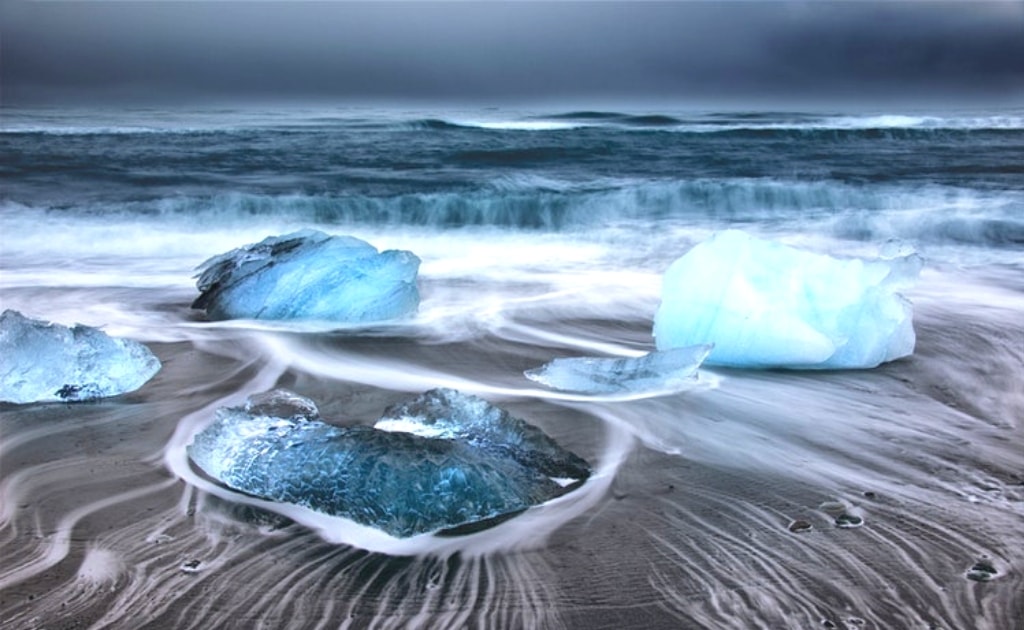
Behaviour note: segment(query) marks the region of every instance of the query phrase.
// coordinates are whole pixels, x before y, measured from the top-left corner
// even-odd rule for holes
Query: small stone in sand
[[[967,579],[980,582],[984,582],[992,580],[998,573],[990,561],[984,560],[980,560],[973,565],[966,573]]]
[[[790,532],[797,533],[801,533],[810,531],[814,528],[809,522],[802,520],[794,520],[789,524],[788,529]]]

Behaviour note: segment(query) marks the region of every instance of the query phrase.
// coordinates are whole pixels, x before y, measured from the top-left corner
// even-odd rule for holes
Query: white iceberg
[[[676,388],[695,380],[699,367],[712,349],[712,344],[700,344],[693,346],[652,352],[637,358],[608,358],[580,357],[556,359],[538,368],[524,371],[526,377],[554,389],[589,394],[641,392]]]
[[[420,300],[416,282],[420,259],[410,252],[398,250],[377,251],[372,245],[354,237],[332,236],[312,229],[280,236],[274,236],[212,258],[201,264],[197,285],[201,294],[192,304],[193,308],[204,309],[212,319],[317,320],[351,323],[383,321],[409,315],[417,309]]]
[[[868,368],[911,354],[915,344],[911,304],[898,292],[914,284],[923,264],[916,254],[889,259],[839,259],[760,239],[737,230],[719,233],[695,247],[671,265],[663,277],[662,301],[654,319],[655,345],[662,350],[712,342],[715,346],[705,363],[732,367],[817,369]]]
[[[161,367],[160,362],[146,346],[132,340],[113,338],[98,329],[81,325],[68,327],[28,318],[15,310],[5,310],[0,318],[0,401],[18,403],[89,400],[117,395],[136,390],[149,380]]]

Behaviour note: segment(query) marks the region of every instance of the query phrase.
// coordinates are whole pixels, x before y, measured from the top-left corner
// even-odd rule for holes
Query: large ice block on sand
[[[380,253],[370,244],[353,237],[333,236],[314,230],[304,230],[281,236],[274,236],[212,258],[200,265],[197,286],[201,294],[192,304],[192,308],[203,309],[213,319],[318,320],[352,323],[383,321],[411,314],[418,308],[419,296],[416,281],[420,260],[409,251],[389,250]]]
[[[590,394],[639,392],[673,388],[694,381],[699,367],[712,349],[711,343],[652,352],[638,358],[611,358],[577,357],[556,359],[540,367],[523,372],[526,377],[555,389]]]
[[[839,259],[756,238],[740,231],[728,230],[700,244],[672,264],[664,276],[661,304],[655,315],[654,332],[657,348],[666,349],[711,342],[715,346],[705,363],[735,367],[816,369],[869,368],[912,353],[915,342],[911,304],[898,292],[915,282],[923,262],[915,254],[891,259]]]
[[[88,400],[117,395],[136,390],[149,380],[161,367],[160,362],[146,346],[132,340],[113,338],[96,328],[80,325],[69,327],[29,318],[14,310],[5,310],[0,317],[0,400],[15,403]]]
[[[589,476],[587,462],[560,447],[541,431],[480,399],[449,390],[434,390],[407,405],[421,415],[401,416],[402,425],[395,424],[396,417],[384,417],[378,425],[389,430],[361,426],[342,428],[322,422],[315,403],[283,389],[251,396],[244,406],[218,409],[214,423],[197,434],[188,449],[190,459],[209,476],[233,489],[272,501],[299,505],[325,514],[343,517],[399,537],[458,528],[510,516],[564,493]],[[408,432],[418,426],[445,427],[429,436]]]

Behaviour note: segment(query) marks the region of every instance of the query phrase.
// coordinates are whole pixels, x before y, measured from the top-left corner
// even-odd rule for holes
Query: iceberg
[[[540,430],[477,398],[451,390],[433,390],[409,403],[391,408],[376,426],[339,427],[323,422],[314,401],[280,389],[251,396],[243,406],[218,409],[213,423],[195,435],[187,449],[190,460],[208,476],[234,490],[272,501],[302,506],[327,515],[343,517],[400,538],[450,530],[456,532],[502,520],[572,490],[588,478],[591,470],[584,460],[563,449]],[[431,431],[416,431],[417,427],[432,427]]]
[[[350,323],[378,322],[412,314],[418,308],[419,296],[416,282],[420,259],[410,252],[399,250],[379,251],[369,243],[353,237],[328,235],[317,230],[303,230],[291,234],[269,237],[258,243],[245,246],[209,259],[200,265],[197,285],[200,294],[191,307],[205,310],[212,319],[317,320]]]
[[[638,358],[609,358],[577,357],[556,359],[540,367],[525,371],[525,377],[554,389],[589,394],[605,394],[639,392],[676,388],[696,379],[698,368],[713,348],[713,344],[701,344],[693,346],[651,352]]]
[[[5,310],[0,316],[0,401],[23,404],[32,402],[81,401],[113,396],[136,390],[153,377],[161,367],[160,362],[146,346],[132,340],[113,338],[96,328],[80,325],[69,327],[29,318],[15,310]]]
[[[841,259],[796,249],[779,243],[759,239],[737,230],[728,230],[702,242],[672,264],[663,277],[662,301],[654,317],[654,337],[659,350],[709,343],[715,344],[706,364],[750,368],[834,369],[869,368],[913,353],[915,342],[911,304],[898,292],[913,285],[924,263],[915,253],[889,259]]]

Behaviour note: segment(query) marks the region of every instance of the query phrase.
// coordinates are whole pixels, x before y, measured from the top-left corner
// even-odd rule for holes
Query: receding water
[[[382,112],[363,111],[78,112],[5,110],[0,142],[2,307],[66,324],[80,322],[148,343],[165,366],[137,392],[88,404],[0,405],[0,624],[10,628],[131,627],[1013,628],[1024,615],[1024,174],[1024,115],[1019,111],[735,116],[673,112]],[[489,529],[462,536],[418,536],[400,541],[349,522],[240,495],[203,478],[186,460],[185,445],[218,409],[277,386],[317,400],[323,417],[339,424],[372,424],[384,408],[435,387],[450,387],[485,398],[534,424],[590,463],[596,473],[580,488]],[[551,391],[523,377],[523,371],[565,356],[636,357],[652,350],[651,328],[665,268],[694,244],[727,226],[834,255],[872,255],[897,238],[926,258],[925,271],[911,292],[918,345],[912,356],[869,371],[809,372],[708,369],[685,391],[588,396]],[[381,248],[409,249],[421,258],[419,313],[409,320],[369,327],[208,321],[192,309],[195,269],[207,256],[305,226],[360,237]]]

